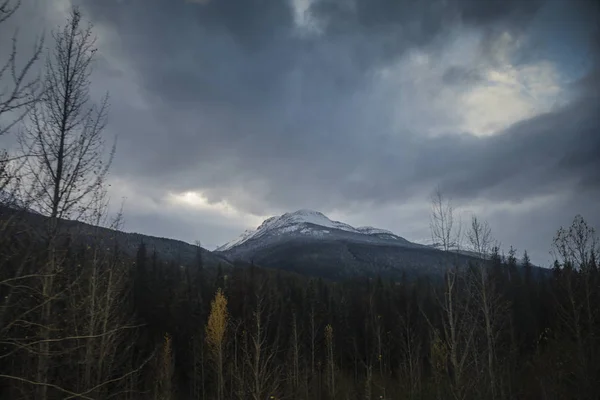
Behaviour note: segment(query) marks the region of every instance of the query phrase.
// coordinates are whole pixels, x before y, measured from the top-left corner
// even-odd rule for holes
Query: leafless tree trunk
[[[191,386],[192,384],[192,390],[191,390],[193,398],[205,400],[204,379],[204,339],[199,335],[194,335],[191,341],[193,370]]]
[[[367,400],[371,400],[372,396],[372,366],[367,364],[366,369],[366,375],[364,391],[364,399]]]
[[[416,397],[420,391],[421,387],[421,367],[420,356],[421,340],[415,328],[415,321],[411,317],[409,308],[411,304],[407,303],[407,309],[405,314],[399,316],[399,320],[400,330],[399,334],[400,338],[400,345],[402,352],[400,370],[400,374],[403,380],[408,380],[408,395],[411,399]]]
[[[235,398],[243,399],[244,397],[246,383],[245,380],[245,374],[244,361],[241,355],[246,353],[247,346],[245,346],[245,333],[242,329],[242,334],[240,334],[240,329],[244,325],[239,321],[235,321],[233,329],[233,358],[231,364],[231,392],[230,396],[232,399],[235,392]],[[240,349],[240,338],[242,339],[243,347],[244,348]]]
[[[334,399],[336,394],[335,385],[335,362],[334,355],[333,334],[333,330],[332,325],[328,324],[325,329],[325,336],[327,348],[327,385],[329,392],[330,399]]]
[[[494,282],[490,279],[487,272],[489,267],[486,265],[493,242],[490,226],[485,222],[480,222],[476,216],[473,215],[470,228],[466,235],[472,251],[479,255],[475,267],[475,278],[470,286],[483,319],[483,330],[486,340],[487,371],[489,382],[490,398],[494,399],[498,397],[498,381],[496,376],[498,369],[496,358],[496,347],[497,337],[501,328],[500,324],[502,315],[508,309],[508,304],[503,300],[498,292],[495,288]]]
[[[456,257],[452,257],[451,251],[459,252],[461,245],[461,226],[455,224],[454,208],[449,200],[445,199],[439,187],[431,198],[431,213],[430,226],[433,243],[443,250],[446,255],[446,271],[443,297],[438,299],[442,312],[443,329],[445,345],[448,351],[451,368],[449,372],[453,394],[456,399],[462,399],[466,397],[466,371],[472,349],[473,339],[475,332],[475,325],[471,311],[470,298],[462,296],[458,286],[462,284],[463,274],[459,268]]]
[[[293,313],[292,320],[292,333],[291,340],[292,362],[292,368],[291,379],[292,389],[295,394],[298,391],[299,385],[300,368],[299,365],[299,357],[300,357],[298,332],[297,319],[296,313]]]
[[[316,312],[314,302],[311,302],[309,326],[310,332],[309,331],[310,339],[311,361],[311,376],[315,376],[315,363],[316,341],[317,331]]]
[[[53,298],[55,294],[54,282],[57,274],[58,266],[63,262],[56,257],[55,246],[51,247],[49,256],[50,258],[48,263],[44,269],[45,274],[42,280],[42,304],[40,320],[40,339],[38,347],[38,360],[36,378],[36,382],[44,383],[48,382],[48,375],[50,352],[50,335],[53,330],[52,312]],[[43,384],[38,386],[37,397],[41,400],[46,400],[48,386]]]
[[[444,334],[450,355],[452,385],[455,398],[462,399],[466,397],[466,381],[465,383],[467,365],[472,348],[474,334],[476,325],[470,314],[470,308],[469,299],[459,299],[460,294],[458,288],[460,276],[458,270],[454,269],[448,271],[445,282],[446,286],[442,304]]]
[[[138,327],[134,322],[129,310],[125,308],[124,300],[129,296],[127,282],[129,277],[127,267],[120,259],[112,240],[101,236],[100,227],[106,224],[107,208],[106,192],[102,190],[96,194],[92,212],[94,219],[90,221],[96,228],[93,236],[93,240],[89,245],[89,260],[82,268],[81,284],[74,287],[70,297],[70,308],[75,315],[72,322],[73,330],[86,336],[80,340],[79,348],[84,349],[84,354],[79,356],[85,361],[80,387],[87,389],[97,387],[91,394],[95,397],[105,397],[110,389],[114,393],[117,382],[110,386],[101,384],[110,379],[115,369],[126,369],[129,355],[125,350],[129,346],[123,346]],[[113,222],[109,224],[108,228],[115,230],[120,228],[122,211],[118,213]],[[125,382],[118,381],[122,386]]]
[[[256,297],[256,307],[253,313],[253,325],[249,333],[249,348],[245,356],[246,362],[249,372],[249,382],[248,386],[250,398],[254,400],[262,400],[273,394],[279,389],[280,383],[280,367],[275,364],[275,357],[277,353],[277,340],[269,346],[266,328],[268,326],[272,316],[272,312],[267,309],[267,302],[265,298],[263,283],[257,288]]]

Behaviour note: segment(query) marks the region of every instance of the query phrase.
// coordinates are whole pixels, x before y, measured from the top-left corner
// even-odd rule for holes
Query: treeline
[[[35,399],[380,399],[596,399],[600,388],[600,370],[597,359],[600,329],[597,304],[600,299],[598,266],[592,244],[592,230],[578,217],[570,229],[558,231],[556,250],[566,250],[550,274],[535,274],[527,259],[517,260],[513,253],[505,258],[492,251],[489,262],[462,270],[453,268],[450,260],[444,283],[427,279],[394,281],[380,278],[329,282],[249,265],[225,269],[204,268],[201,249],[193,266],[161,261],[161,256],[141,243],[135,260],[122,256],[117,243],[107,240],[83,247],[70,245],[67,239],[57,241],[50,255],[46,244],[17,223],[4,225],[1,237],[0,398]]]

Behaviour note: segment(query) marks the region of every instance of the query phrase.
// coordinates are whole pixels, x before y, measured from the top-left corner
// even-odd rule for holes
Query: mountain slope
[[[215,252],[233,260],[240,260],[267,267],[278,268],[306,274],[334,278],[357,275],[383,275],[398,276],[404,273],[414,276],[440,273],[445,270],[450,255],[430,246],[413,243],[389,231],[371,227],[353,227],[345,223],[331,220],[320,212],[308,210],[301,210],[269,218],[255,230],[247,230],[239,238],[220,247]],[[472,258],[467,255],[459,255],[458,262],[465,265]]]
[[[163,261],[174,261],[182,265],[194,263],[197,256],[197,246],[178,240],[152,236],[136,233],[130,233],[91,225],[86,223],[68,220],[62,220],[61,225],[63,233],[68,233],[75,244],[82,243],[88,243],[93,238],[111,246],[116,244],[126,255],[134,257],[141,243],[145,244],[149,256],[155,249]],[[43,215],[10,207],[0,206],[0,221],[6,221],[10,218],[15,223],[29,231],[33,229],[42,232],[48,219]],[[205,267],[213,267],[218,265],[229,266],[230,262],[222,256],[202,248],[201,253]]]
[[[268,218],[255,230],[247,230],[238,238],[216,249],[215,252],[231,252],[235,253],[256,247],[261,247],[268,243],[295,238],[327,240],[341,240],[341,239],[358,241],[375,242],[422,246],[411,242],[386,230],[369,227],[363,227],[355,228],[345,223],[331,220],[320,212],[309,210],[298,210],[298,211]]]

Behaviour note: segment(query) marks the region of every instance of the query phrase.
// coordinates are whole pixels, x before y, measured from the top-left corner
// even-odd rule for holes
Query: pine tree
[[[523,254],[522,261],[522,267],[524,268],[525,278],[525,282],[528,287],[531,284],[532,276],[531,277],[532,271],[532,265],[527,250],[525,250]]]

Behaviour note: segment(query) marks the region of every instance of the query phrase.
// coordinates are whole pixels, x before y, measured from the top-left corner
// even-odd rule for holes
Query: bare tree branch
[[[90,102],[89,90],[91,69],[96,51],[91,26],[83,27],[79,10],[74,8],[66,25],[60,31],[52,33],[57,45],[48,57],[43,82],[43,95],[33,108],[24,128],[20,133],[19,141],[22,154],[28,154],[27,173],[34,187],[33,192],[38,194],[35,203],[37,210],[48,215],[56,222],[62,218],[79,218],[87,213],[93,199],[93,193],[103,185],[115,151],[115,143],[106,157],[102,132],[106,126],[108,107],[108,94],[103,98],[98,106]]]
[[[39,76],[34,76],[33,71],[34,66],[40,58],[44,42],[43,37],[36,41],[32,55],[26,60],[24,65],[19,67],[17,64],[18,50],[18,32],[15,32],[12,39],[11,49],[7,60],[0,67],[0,82],[4,85],[4,90],[0,90],[0,117],[4,114],[12,114],[10,122],[3,126],[0,126],[0,136],[6,133],[19,122],[23,120],[29,112],[34,104],[38,101],[42,93],[40,91],[40,80]],[[0,5],[0,24],[4,23],[15,14],[21,5],[21,1],[4,0]]]
[[[30,384],[36,386],[40,386],[49,387],[57,390],[72,396],[68,398],[80,397],[80,398],[88,400],[94,400],[96,399],[80,394],[79,394],[63,388],[57,385],[52,384],[48,383],[38,382],[20,377],[2,374],[0,374],[0,378],[3,378],[22,382]]]

